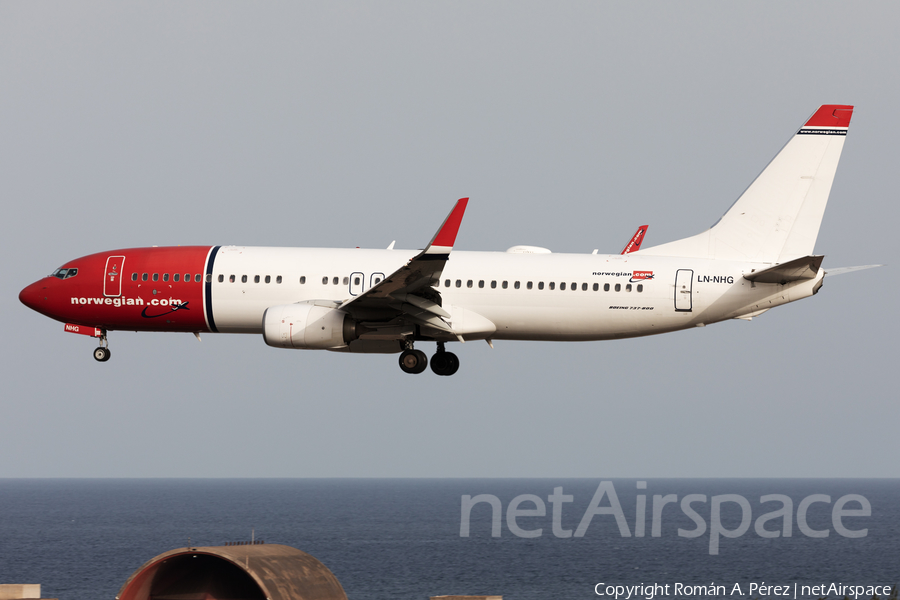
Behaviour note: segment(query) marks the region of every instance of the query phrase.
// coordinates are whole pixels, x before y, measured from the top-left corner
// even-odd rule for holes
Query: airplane
[[[515,246],[502,253],[453,250],[468,199],[460,198],[424,250],[354,249],[209,246],[132,248],[98,253],[68,261],[50,275],[24,288],[18,298],[29,308],[65,324],[64,331],[100,338],[93,357],[102,363],[110,359],[108,332],[118,330],[183,332],[260,334],[267,345],[287,349],[316,349],[361,353],[399,353],[399,364],[404,373],[421,374],[429,363],[434,374],[448,376],[458,372],[459,358],[444,346],[449,342],[509,340],[564,341],[612,340],[672,332],[733,319],[749,320],[777,306],[817,294],[824,282],[823,256],[812,253],[852,115],[853,105],[823,105],[810,117],[740,197],[712,227],[692,237],[637,250],[647,226],[641,226],[621,254],[564,254],[533,246]],[[436,342],[431,361],[415,344]]]

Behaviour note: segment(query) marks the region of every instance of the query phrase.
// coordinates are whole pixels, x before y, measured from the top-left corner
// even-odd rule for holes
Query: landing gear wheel
[[[431,358],[431,368],[434,373],[440,376],[449,376],[454,374],[458,371],[460,363],[458,358],[453,352],[439,351]]]
[[[416,374],[422,373],[426,369],[428,362],[427,356],[421,350],[407,349],[401,353],[399,360],[400,367],[405,373]]]
[[[109,360],[111,353],[109,349],[101,346],[97,348],[93,351],[93,355],[95,359],[99,362],[105,362]]]

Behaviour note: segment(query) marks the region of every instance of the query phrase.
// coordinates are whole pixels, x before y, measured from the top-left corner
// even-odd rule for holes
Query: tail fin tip
[[[822,105],[808,120],[803,127],[811,127],[848,128],[854,108],[854,105]]]

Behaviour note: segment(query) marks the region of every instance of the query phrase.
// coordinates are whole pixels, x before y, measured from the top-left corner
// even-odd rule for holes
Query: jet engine
[[[305,349],[337,349],[346,347],[350,341],[356,339],[356,323],[344,312],[328,306],[321,306],[314,302],[303,302],[294,304],[269,307],[263,315],[263,337],[267,345],[280,348]]]

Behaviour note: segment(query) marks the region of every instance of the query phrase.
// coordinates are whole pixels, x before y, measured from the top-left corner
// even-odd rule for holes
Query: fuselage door
[[[359,272],[355,272],[350,275],[350,285],[349,292],[351,296],[357,296],[364,292],[365,277],[363,273]]]
[[[688,269],[679,269],[676,274],[675,287],[675,296],[674,300],[675,306],[675,311],[682,312],[692,312],[692,289],[693,271]]]
[[[373,287],[385,279],[384,273],[373,273],[370,277],[370,288]]]
[[[104,285],[104,296],[109,297],[117,297],[121,296],[122,278],[125,256],[111,256],[107,259],[103,277]]]

